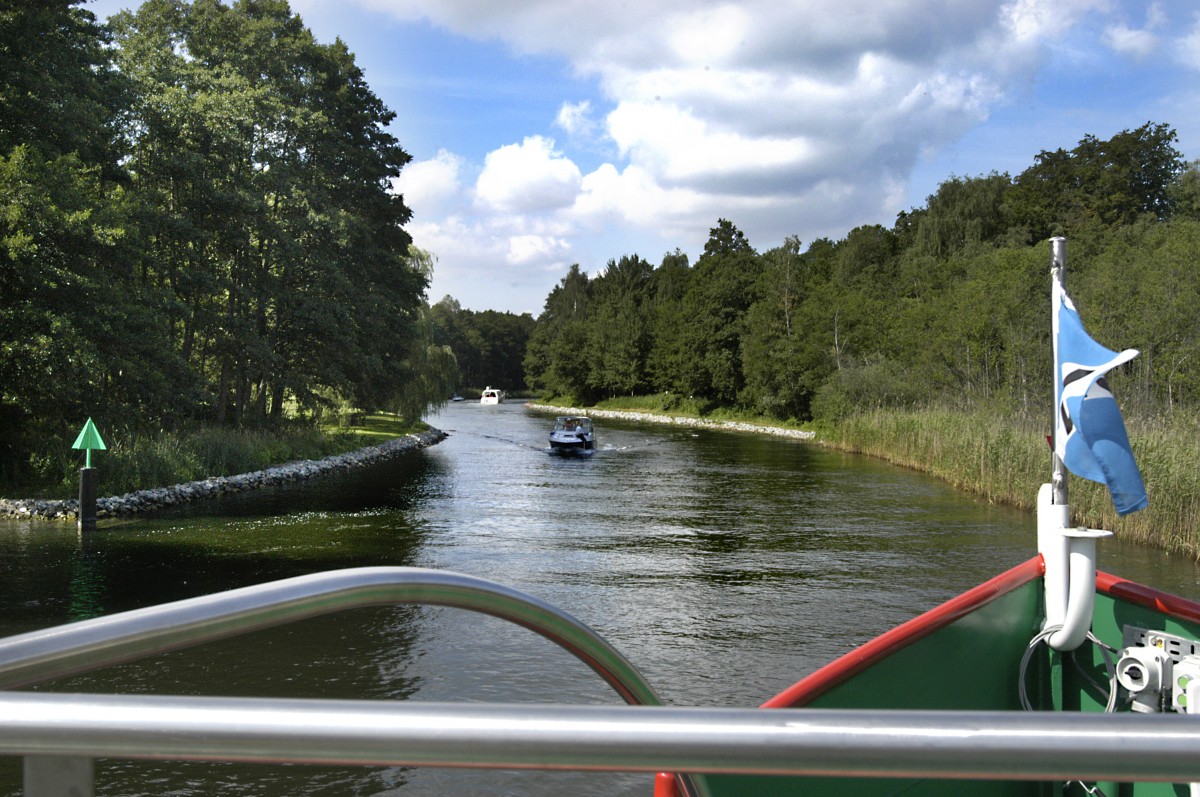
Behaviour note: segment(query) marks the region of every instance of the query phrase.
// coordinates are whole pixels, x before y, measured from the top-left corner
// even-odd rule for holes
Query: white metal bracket
[[[1059,627],[1047,640],[1049,646],[1058,651],[1073,651],[1082,644],[1091,627],[1095,596],[1096,540],[1111,535],[1111,531],[1069,527],[1069,504],[1053,504],[1053,485],[1043,484],[1038,493],[1038,545],[1045,567],[1044,585],[1046,615],[1044,629]]]

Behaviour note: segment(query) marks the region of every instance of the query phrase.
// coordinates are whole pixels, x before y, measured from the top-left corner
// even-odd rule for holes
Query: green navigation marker
[[[90,416],[79,434],[72,447],[74,449],[86,449],[86,467],[91,468],[91,454],[92,450],[106,450],[106,446]]]
[[[86,449],[86,466],[80,470],[80,478],[79,499],[77,515],[78,521],[77,525],[80,532],[93,532],[97,525],[97,475],[91,464],[91,451],[96,450],[106,450],[106,446],[99,433],[92,419],[89,417],[74,443],[73,449]]]

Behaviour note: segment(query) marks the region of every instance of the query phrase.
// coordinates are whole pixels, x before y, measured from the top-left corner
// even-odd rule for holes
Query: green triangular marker
[[[91,450],[106,450],[106,446],[90,416],[71,448],[78,449],[86,449],[86,467],[91,468]]]

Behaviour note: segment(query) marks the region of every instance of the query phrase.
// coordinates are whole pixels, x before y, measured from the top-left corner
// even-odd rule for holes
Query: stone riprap
[[[346,471],[383,461],[402,453],[436,444],[447,437],[445,431],[430,429],[423,432],[392,439],[382,444],[316,460],[294,461],[255,472],[223,477],[213,477],[174,486],[144,490],[113,497],[97,498],[97,517],[101,518],[156,510],[186,502],[301,480],[333,472]],[[79,500],[0,499],[0,515],[57,519],[75,519]]]
[[[718,421],[678,416],[674,416],[640,412],[562,407],[527,403],[526,406],[533,409],[553,412],[564,415],[582,415],[594,418],[607,418],[640,422],[667,424],[698,428],[739,431],[766,434],[797,439],[811,439],[815,437],[815,432],[779,427],[774,427],[734,421]]]

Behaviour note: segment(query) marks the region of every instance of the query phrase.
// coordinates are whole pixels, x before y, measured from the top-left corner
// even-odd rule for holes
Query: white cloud
[[[1118,53],[1135,57],[1140,59],[1150,55],[1159,47],[1159,36],[1148,30],[1135,30],[1122,25],[1115,25],[1108,28],[1105,33],[1105,40],[1112,49]]]
[[[734,128],[721,128],[688,112],[666,104],[635,103],[621,103],[608,117],[609,132],[624,156],[668,185],[699,185],[731,176],[745,176],[804,168],[810,164],[817,153],[816,147],[803,136],[746,135]]]
[[[1076,24],[1079,18],[1089,13],[1109,10],[1110,0],[1014,0],[1002,7],[1001,16],[1018,43],[1052,41]]]
[[[532,235],[517,235],[509,238],[508,243],[507,262],[517,265],[535,264],[539,263],[544,264],[548,261],[555,261],[554,266],[567,257],[571,247],[565,240],[548,236]]]
[[[1168,20],[1161,3],[1154,2],[1147,8],[1145,27],[1138,29],[1132,28],[1122,22],[1111,24],[1105,31],[1104,38],[1107,44],[1116,52],[1139,60],[1147,58],[1156,52],[1161,45],[1161,36],[1155,31],[1167,28]]]
[[[593,136],[596,126],[596,122],[592,114],[592,107],[590,101],[585,100],[577,103],[564,102],[560,108],[555,120],[555,124],[571,136],[588,139]]]
[[[1049,67],[1074,69],[1073,89],[1116,53],[1131,59],[1154,57],[1161,52],[1200,70],[1200,14],[1185,37],[1171,37],[1185,22],[1174,5],[1106,0],[841,0],[834,8],[825,0],[697,0],[684,6],[673,0],[646,0],[632,5],[565,0],[405,0],[357,0],[361,4],[406,20],[422,20],[466,37],[502,41],[514,51],[558,58],[598,89],[594,98],[562,97],[541,130],[534,127],[520,143],[491,143],[473,188],[470,229],[478,255],[506,268],[557,269],[574,257],[587,271],[624,252],[618,249],[597,253],[587,241],[642,235],[640,240],[692,247],[694,257],[718,217],[731,218],[761,250],[779,243],[788,235],[839,237],[859,223],[890,223],[903,204],[912,172],[1001,110],[1021,107]],[[1074,143],[1050,139],[1030,144],[1028,158],[1044,147]],[[566,134],[561,147],[545,135],[552,126]],[[459,162],[455,177],[465,183],[466,165]],[[979,170],[1009,167],[991,162]]]
[[[460,176],[465,164],[462,158],[443,149],[431,160],[410,162],[401,172],[401,176],[393,182],[393,189],[403,195],[408,207],[418,209],[425,216],[439,215],[448,211],[459,200],[462,190]]]
[[[1175,48],[1177,61],[1194,70],[1200,71],[1200,12],[1193,17],[1192,26],[1188,33],[1179,39]]]
[[[578,192],[582,177],[578,167],[555,148],[552,140],[537,135],[528,137],[520,144],[505,145],[487,155],[483,170],[475,185],[477,202],[495,211],[522,213],[551,210],[570,205]]]
[[[743,44],[753,24],[744,8],[729,4],[710,9],[700,8],[693,13],[681,13],[676,15],[677,21],[667,40],[675,55],[681,62],[695,64],[722,64],[735,59],[738,50]]]
[[[581,191],[569,216],[582,228],[598,228],[614,222],[682,235],[698,215],[697,211],[707,210],[703,195],[693,190],[681,188],[665,188],[645,169],[632,165],[619,172],[612,163],[605,163],[584,178]]]

